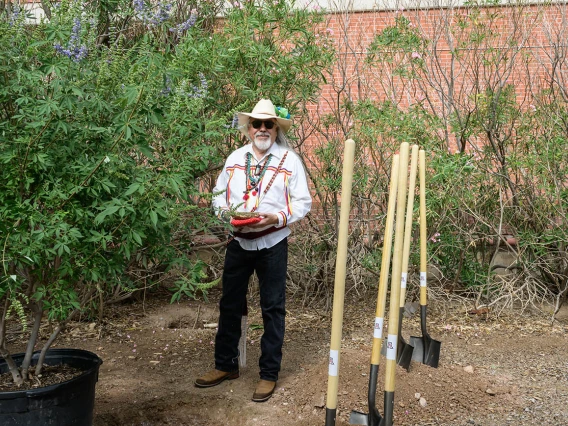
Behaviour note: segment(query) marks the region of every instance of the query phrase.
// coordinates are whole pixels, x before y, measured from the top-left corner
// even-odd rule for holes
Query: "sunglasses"
[[[271,129],[277,124],[272,121],[257,120],[253,120],[251,123],[252,127],[255,129],[260,129],[262,125],[263,124],[264,124],[266,129],[270,130]]]

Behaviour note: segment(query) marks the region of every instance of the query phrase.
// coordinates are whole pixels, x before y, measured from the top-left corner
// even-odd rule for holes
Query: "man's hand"
[[[262,228],[262,227],[278,225],[278,218],[277,214],[269,213],[265,213],[259,212],[259,214],[262,218],[263,219],[259,222],[255,224],[249,225],[250,228]]]

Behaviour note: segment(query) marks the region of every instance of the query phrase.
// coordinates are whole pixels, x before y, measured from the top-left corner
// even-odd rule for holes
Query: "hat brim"
[[[248,124],[250,118],[265,120],[272,119],[270,118],[276,119],[280,129],[285,133],[288,132],[292,124],[292,120],[288,119],[281,118],[273,115],[268,114],[256,113],[238,113],[238,127],[241,132],[246,136],[248,136]]]

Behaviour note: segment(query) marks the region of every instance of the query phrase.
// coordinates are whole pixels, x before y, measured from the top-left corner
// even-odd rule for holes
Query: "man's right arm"
[[[220,174],[217,179],[216,184],[213,190],[212,207],[215,214],[220,218],[224,220],[229,219],[226,217],[229,209],[229,203],[227,190],[228,180],[229,178],[227,170],[227,165],[226,162]]]

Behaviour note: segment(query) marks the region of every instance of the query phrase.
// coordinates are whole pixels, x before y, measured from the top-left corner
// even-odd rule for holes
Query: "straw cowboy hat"
[[[279,128],[285,133],[291,128],[292,121],[288,112],[287,109],[279,107],[277,109],[269,99],[261,99],[254,108],[251,113],[243,113],[245,112],[238,113],[238,127],[245,136],[248,136],[248,131],[247,126],[250,118],[265,120],[272,118],[277,120]]]

